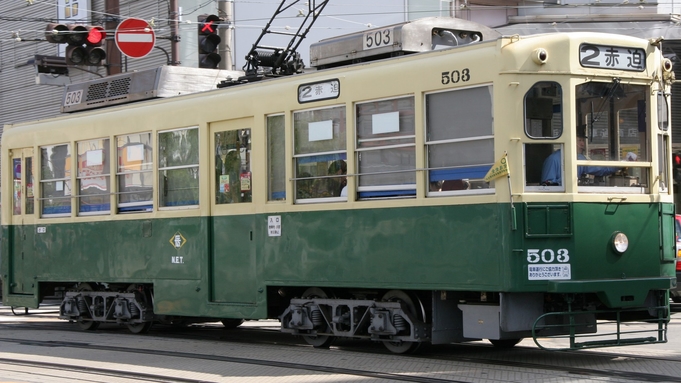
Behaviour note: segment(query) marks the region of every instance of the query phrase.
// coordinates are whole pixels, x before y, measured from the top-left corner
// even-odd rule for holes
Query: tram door
[[[34,179],[33,148],[11,150],[12,172],[12,213],[11,225],[8,232],[9,250],[8,258],[9,266],[9,294],[33,294],[35,285],[36,267],[37,265],[34,258],[34,237],[35,233],[34,218]]]
[[[255,211],[252,200],[251,138],[253,118],[242,119],[210,123],[213,173],[211,180],[211,209],[212,221],[211,240],[212,244],[211,265],[211,300],[215,302],[246,304],[255,304],[257,296],[255,234],[254,226],[255,220],[253,216]]]

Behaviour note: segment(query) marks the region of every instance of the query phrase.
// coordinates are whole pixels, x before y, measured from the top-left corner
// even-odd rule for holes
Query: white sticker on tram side
[[[539,264],[537,265],[528,265],[528,280],[571,280],[571,264]]]
[[[46,227],[36,227],[36,233],[41,234],[47,233],[46,232]]]
[[[281,216],[268,216],[268,234],[270,237],[277,236],[281,236],[281,231],[282,227],[281,222]]]
[[[79,90],[73,91],[66,93],[64,101],[64,106],[69,106],[73,105],[80,104],[82,99],[83,90]]]

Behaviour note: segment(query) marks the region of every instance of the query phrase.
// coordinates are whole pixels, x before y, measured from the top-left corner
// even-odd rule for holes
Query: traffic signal
[[[681,154],[672,154],[673,175],[673,179],[677,185],[681,185]]]
[[[217,52],[221,39],[218,33],[218,25],[220,21],[219,17],[215,15],[202,14],[198,16],[198,40],[199,68],[206,68],[215,69],[221,60],[221,56]]]
[[[63,25],[65,24],[51,23],[47,25],[45,33],[46,40],[51,43],[63,44],[64,43],[68,44],[66,51],[66,63],[72,65],[80,65],[97,66],[102,65],[102,61],[106,58],[106,54],[102,46],[106,38],[106,31],[100,26],[73,24]]]

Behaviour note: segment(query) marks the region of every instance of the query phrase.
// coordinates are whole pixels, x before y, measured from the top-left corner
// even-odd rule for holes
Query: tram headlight
[[[628,238],[624,233],[620,232],[615,232],[612,237],[612,241],[613,249],[617,252],[621,254],[625,252],[628,248]]]
[[[668,58],[664,58],[663,63],[663,68],[665,72],[671,72],[673,67],[673,65],[672,61]]]
[[[533,51],[532,57],[533,61],[537,64],[542,65],[546,63],[548,59],[548,53],[545,49],[541,48],[538,48]]]

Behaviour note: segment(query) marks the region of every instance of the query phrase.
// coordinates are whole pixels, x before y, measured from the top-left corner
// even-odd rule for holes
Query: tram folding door
[[[211,257],[211,300],[215,302],[254,304],[258,296],[256,289],[256,246],[257,242],[256,219],[254,213],[251,156],[253,118],[241,119],[211,123],[210,128],[211,135],[212,165],[214,170],[211,182],[211,209],[212,229],[209,236],[213,243]]]
[[[34,221],[34,188],[33,181],[34,177],[33,158],[33,148],[11,150],[11,165],[12,171],[11,178],[12,186],[11,224],[8,229],[8,253],[5,262],[9,262],[8,288],[10,294],[33,294],[36,287],[34,277],[37,273],[36,268],[39,264],[35,260],[34,238],[35,234]]]

